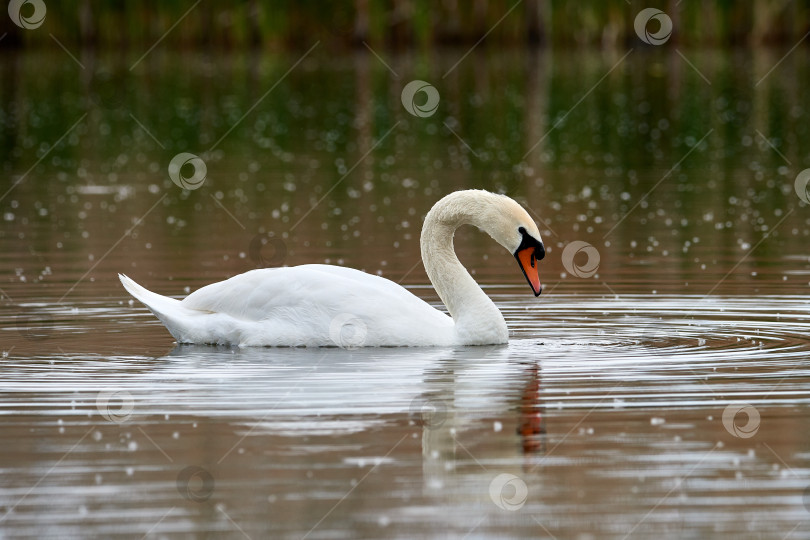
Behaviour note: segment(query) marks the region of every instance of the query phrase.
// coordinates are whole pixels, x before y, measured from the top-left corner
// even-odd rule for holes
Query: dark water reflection
[[[416,537],[627,538],[798,538],[810,534],[808,311],[810,213],[794,192],[794,176],[810,163],[807,102],[801,91],[810,78],[805,56],[796,52],[768,74],[782,52],[683,52],[699,73],[675,53],[636,50],[629,54],[477,52],[447,74],[460,55],[388,58],[396,77],[372,56],[334,57],[318,49],[273,88],[298,57],[169,55],[157,52],[131,72],[123,58],[79,56],[85,70],[60,55],[40,53],[0,58],[3,189],[0,235],[0,468],[0,534],[4,537],[162,537],[341,538]],[[461,231],[456,241],[460,255],[502,309],[513,334],[509,346],[448,349],[291,350],[178,347],[146,309],[128,299],[114,275],[121,270],[156,291],[176,295],[259,265],[329,262],[379,272],[435,302],[419,262],[419,229],[423,215],[441,194],[469,186],[508,192],[538,213],[549,254],[540,267],[547,291],[535,301],[510,257],[477,231]],[[167,164],[179,151],[202,155],[210,173],[202,188],[184,193],[166,177]],[[443,99],[436,115],[412,117],[400,105],[400,88],[416,77],[435,84]],[[581,278],[565,264],[564,247],[575,241],[591,243],[600,257],[596,274]]]

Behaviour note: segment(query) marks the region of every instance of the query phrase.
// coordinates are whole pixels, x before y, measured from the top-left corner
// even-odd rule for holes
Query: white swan
[[[152,293],[124,275],[118,275],[125,289],[154,313],[179,343],[226,344],[244,346],[433,346],[501,344],[508,341],[508,330],[502,314],[457,259],[453,246],[454,231],[461,225],[472,224],[484,231],[515,256],[535,295],[542,293],[537,262],[546,255],[537,226],[526,211],[511,198],[479,190],[465,190],[449,194],[436,203],[426,216],[421,235],[422,259],[428,276],[452,317],[446,315],[390,280],[350,268],[316,264],[253,270],[201,288],[181,301]]]

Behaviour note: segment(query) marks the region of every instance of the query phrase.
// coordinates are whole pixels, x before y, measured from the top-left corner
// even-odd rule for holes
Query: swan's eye
[[[528,234],[524,226],[518,227],[518,231],[522,236],[521,241],[515,253],[516,257],[519,252],[529,252],[529,260],[525,261],[533,268],[535,267],[537,261],[542,260],[545,255],[545,250],[542,242]]]

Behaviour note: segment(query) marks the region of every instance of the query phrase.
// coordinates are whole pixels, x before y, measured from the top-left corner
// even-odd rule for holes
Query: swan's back
[[[162,303],[172,309],[172,314],[159,313],[161,296],[146,291],[152,298],[137,294],[127,287],[134,296],[143,302],[161,319],[178,342],[281,346],[328,346],[343,345],[388,346],[453,345],[455,337],[453,320],[390,280],[353,269],[326,265],[303,265],[294,267],[253,270],[201,288],[179,302],[172,299]]]

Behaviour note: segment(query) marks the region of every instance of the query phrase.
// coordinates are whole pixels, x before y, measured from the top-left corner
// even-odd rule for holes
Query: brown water
[[[538,54],[477,51],[450,69],[465,52],[386,58],[393,73],[370,54],[339,58],[317,48],[285,77],[299,55],[213,57],[156,52],[130,71],[132,59],[76,55],[83,69],[60,50],[0,57],[2,161],[0,252],[0,538],[92,537],[365,538],[810,538],[810,301],[810,208],[794,193],[795,177],[810,164],[810,113],[805,95],[810,69],[801,49],[779,62],[785,52],[682,52],[701,74],[670,50],[609,54],[564,52]],[[419,228],[426,210],[447,191],[474,186],[508,193],[536,213],[549,253],[540,268],[546,291],[535,300],[510,255],[476,230],[461,231],[455,243],[460,256],[503,311],[513,336],[507,346],[443,349],[245,349],[175,346],[165,329],[121,288],[115,273],[124,272],[154,291],[175,296],[257,266],[327,262],[378,272],[436,303],[419,260]],[[201,155],[209,173],[201,188],[184,192],[168,179],[167,165],[179,151]],[[414,78],[431,82],[442,97],[435,115],[411,116],[399,100],[402,88]],[[563,249],[576,240],[593,246],[575,255]]]

